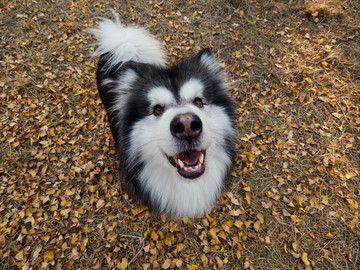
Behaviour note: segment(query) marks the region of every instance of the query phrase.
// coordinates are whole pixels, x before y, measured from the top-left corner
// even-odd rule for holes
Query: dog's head
[[[231,155],[235,133],[231,100],[226,93],[225,86],[219,73],[218,63],[207,48],[192,58],[182,61],[179,65],[169,69],[156,68],[141,64],[130,64],[126,67],[119,80],[119,88],[128,88],[114,106],[119,110],[122,115],[124,124],[123,129],[127,130],[127,135],[129,146],[127,155],[131,160],[129,166],[142,162],[152,175],[158,171],[171,177],[175,175],[178,180],[193,181],[208,173],[211,161],[217,163],[215,167],[224,171],[231,165]]]

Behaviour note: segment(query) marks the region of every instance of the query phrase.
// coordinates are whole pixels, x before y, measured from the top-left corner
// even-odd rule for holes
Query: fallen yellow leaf
[[[31,176],[34,177],[35,177],[37,172],[34,170],[32,169],[28,171]]]
[[[356,217],[352,219],[349,225],[349,227],[353,229],[358,227],[359,225],[359,219]]]
[[[48,262],[53,260],[54,258],[54,251],[52,250],[47,250],[44,254],[43,256],[44,260]]]
[[[309,259],[308,261],[307,253],[302,253],[301,258],[303,262],[305,265],[305,266],[309,266],[310,264]]]
[[[255,222],[253,226],[255,230],[255,231],[259,231],[260,230],[261,222],[260,220],[259,220]]]
[[[247,203],[247,204],[251,205],[250,204],[251,197],[249,192],[246,192],[245,195],[245,199]]]
[[[151,233],[151,237],[155,242],[158,238],[158,235],[153,231]]]
[[[47,234],[44,234],[39,237],[42,239],[46,244],[50,238]]]
[[[209,231],[210,236],[211,236],[214,241],[215,244],[221,243],[220,242],[217,235],[218,229],[214,228],[211,228]]]
[[[180,259],[178,259],[175,264],[178,268],[181,268],[183,261]]]
[[[96,204],[96,208],[100,208],[105,205],[105,201],[101,199],[99,199]]]
[[[331,233],[330,232],[328,233],[324,236],[328,239],[333,239],[335,236]]]
[[[84,231],[87,233],[91,232],[90,231],[90,229],[87,223],[86,225],[85,223],[84,227]]]
[[[330,253],[331,254],[329,250],[323,249],[324,253],[323,258],[324,258],[330,261],[333,261],[332,258],[329,257]]]
[[[235,210],[230,210],[229,213],[231,216],[238,216],[243,213],[242,212],[240,209],[239,209]]]
[[[257,217],[261,223],[262,225],[264,222],[264,218],[263,214],[259,213],[258,215],[257,213]]]
[[[66,208],[68,209],[64,209],[60,211],[60,214],[63,216],[67,216],[71,210],[71,208]]]
[[[126,269],[128,265],[128,261],[127,258],[122,258],[122,260],[120,264],[120,269],[122,270]]]
[[[348,180],[356,176],[357,174],[354,172],[348,172],[350,173],[346,173],[345,177],[347,178],[345,179],[349,179]]]
[[[332,113],[332,115],[339,119],[344,116],[343,114],[339,113]]]
[[[323,196],[321,202],[322,204],[327,205],[328,203],[328,197],[327,196]]]
[[[296,223],[300,223],[301,222],[301,218],[300,220],[296,215],[291,215],[291,220]]]
[[[348,198],[346,198],[347,201],[349,205],[349,207],[354,208],[355,208],[355,202],[352,200]]]
[[[236,220],[234,223],[234,226],[238,227],[236,228],[241,228],[243,224],[244,223],[240,220]]]

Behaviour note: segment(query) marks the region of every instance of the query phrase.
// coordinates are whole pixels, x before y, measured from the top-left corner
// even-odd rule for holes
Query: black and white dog
[[[218,63],[209,50],[205,48],[192,58],[182,60],[178,65],[169,68],[166,63],[166,56],[161,43],[152,36],[146,29],[137,26],[123,27],[116,15],[114,20],[102,19],[96,27],[89,31],[98,37],[96,53],[100,55],[97,72],[97,82],[100,95],[107,111],[112,133],[115,140],[120,172],[124,178],[129,192],[133,193],[153,211],[181,217],[186,216],[193,217],[199,214],[203,214],[216,202],[231,168],[236,135],[232,101],[226,92],[226,85],[222,80]]]

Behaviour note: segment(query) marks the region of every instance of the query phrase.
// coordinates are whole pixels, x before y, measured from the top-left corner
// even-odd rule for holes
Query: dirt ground
[[[360,230],[359,226],[360,176],[360,8],[358,0],[268,0],[207,0],[71,1],[49,1],[1,1],[0,7],[1,46],[0,69],[0,269],[294,269],[360,269]],[[210,213],[200,218],[176,220],[166,216],[156,217],[127,195],[120,187],[113,141],[102,104],[97,91],[94,76],[98,57],[90,57],[95,39],[84,30],[95,25],[97,16],[112,17],[110,9],[115,9],[125,25],[137,23],[148,27],[165,45],[171,64],[208,46],[219,59],[235,101],[238,133],[237,154],[229,186]]]

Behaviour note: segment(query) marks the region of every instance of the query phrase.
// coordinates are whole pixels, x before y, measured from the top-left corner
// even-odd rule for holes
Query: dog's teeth
[[[184,168],[184,163],[179,159],[178,158],[178,163],[180,167],[180,168]]]
[[[202,163],[204,162],[204,155],[202,152],[201,155],[199,159],[199,162]]]

